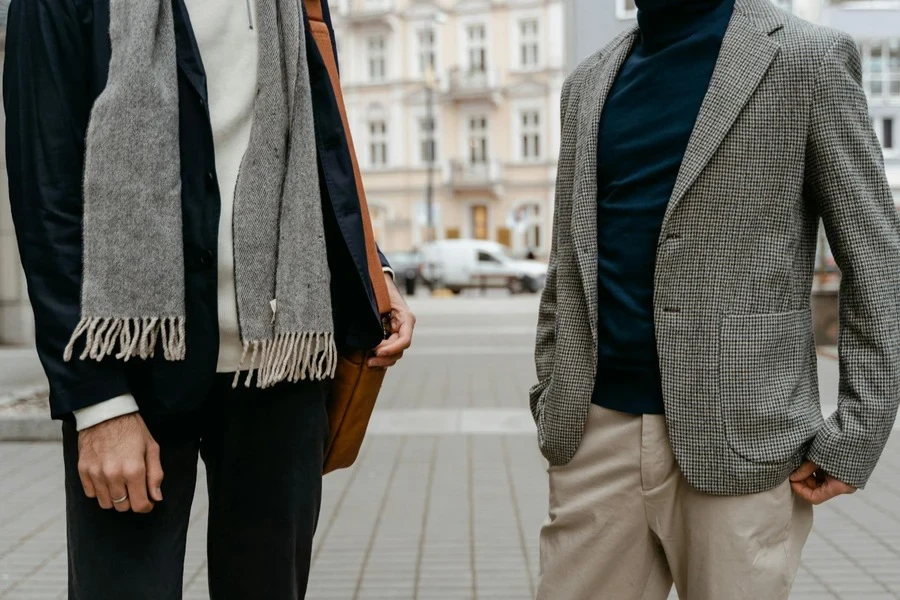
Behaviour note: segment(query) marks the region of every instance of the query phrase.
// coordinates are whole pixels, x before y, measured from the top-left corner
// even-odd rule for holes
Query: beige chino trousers
[[[677,465],[668,438],[665,419],[662,415],[630,415],[591,405],[583,442],[570,464],[549,469],[549,516],[540,537],[541,571],[537,600],[666,600],[674,582],[681,600],[786,600],[799,566],[801,552],[812,526],[812,507],[793,495],[788,481],[769,491],[747,496],[714,496],[697,491],[688,484]]]

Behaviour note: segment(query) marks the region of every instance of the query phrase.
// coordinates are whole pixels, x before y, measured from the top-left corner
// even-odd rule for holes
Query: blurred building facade
[[[635,21],[635,0],[332,0],[347,105],[379,242],[388,252],[413,248],[431,236],[487,238],[507,243],[514,253],[549,253],[556,163],[559,141],[559,93],[566,73]],[[873,121],[882,144],[895,199],[900,207],[900,0],[772,0],[804,18],[848,31],[859,41]],[[33,325],[18,257],[9,208],[4,144],[0,144],[0,344],[28,343],[33,338]],[[8,0],[0,0],[0,70],[2,63]],[[432,174],[432,210],[428,211],[429,170]],[[0,114],[0,138],[4,137],[4,120]]]
[[[33,322],[27,297],[24,275],[21,271],[12,223],[8,194],[5,145],[5,120],[0,111],[0,344],[13,344],[26,343],[33,338]],[[4,54],[6,23],[9,0],[0,0],[0,76],[2,76],[2,66]]]
[[[556,163],[559,140],[558,109],[560,90],[565,76],[563,0],[333,0],[332,5],[345,99],[379,244],[388,252],[411,249],[429,239],[461,237],[494,240],[507,244],[515,254],[549,254]]]

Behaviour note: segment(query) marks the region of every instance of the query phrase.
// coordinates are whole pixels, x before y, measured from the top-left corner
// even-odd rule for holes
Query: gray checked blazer
[[[738,0],[664,218],[655,271],[654,318],[670,441],[682,471],[692,486],[715,495],[753,494],[779,485],[806,457],[847,484],[862,487],[870,476],[892,429],[900,395],[900,224],[885,176],[882,154],[872,128],[862,87],[857,45],[845,34],[809,24],[781,11],[766,0]],[[564,83],[561,105],[562,130],[550,268],[540,310],[536,349],[538,383],[530,392],[541,452],[554,465],[566,465],[580,446],[596,375],[598,321],[596,174],[598,124],[606,96],[638,33],[626,32],[580,66]],[[823,421],[819,401],[810,298],[820,217],[843,276],[840,291],[840,380],[838,413]]]

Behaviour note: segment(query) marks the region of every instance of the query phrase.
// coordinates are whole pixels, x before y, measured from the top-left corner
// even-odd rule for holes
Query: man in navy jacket
[[[180,598],[185,540],[200,453],[206,464],[210,491],[209,562],[211,595],[215,598],[300,598],[305,594],[313,537],[320,503],[322,455],[327,436],[326,385],[307,382],[281,385],[272,390],[231,391],[228,376],[216,373],[220,346],[217,287],[217,250],[222,190],[220,186],[207,72],[187,9],[216,10],[215,18],[252,8],[245,0],[229,0],[217,5],[173,0],[178,69],[182,199],[188,352],[184,361],[63,361],[63,351],[79,319],[82,270],[82,180],[86,130],[92,105],[106,84],[110,54],[108,0],[12,0],[9,16],[3,90],[7,121],[7,152],[12,213],[36,322],[37,347],[50,383],[52,416],[63,420],[70,564],[70,598]],[[379,348],[373,366],[391,367],[410,344],[415,319],[397,291],[383,256],[397,334],[386,341],[367,272],[362,220],[347,136],[322,55],[308,34],[307,45],[336,333],[340,348]],[[116,480],[146,479],[146,495],[113,498]],[[331,27],[327,4],[323,1],[325,22]]]

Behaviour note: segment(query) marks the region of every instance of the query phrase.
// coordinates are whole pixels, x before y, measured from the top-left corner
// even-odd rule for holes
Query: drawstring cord
[[[254,29],[253,15],[251,3],[252,0],[246,0],[246,4],[248,20],[250,30]]]

